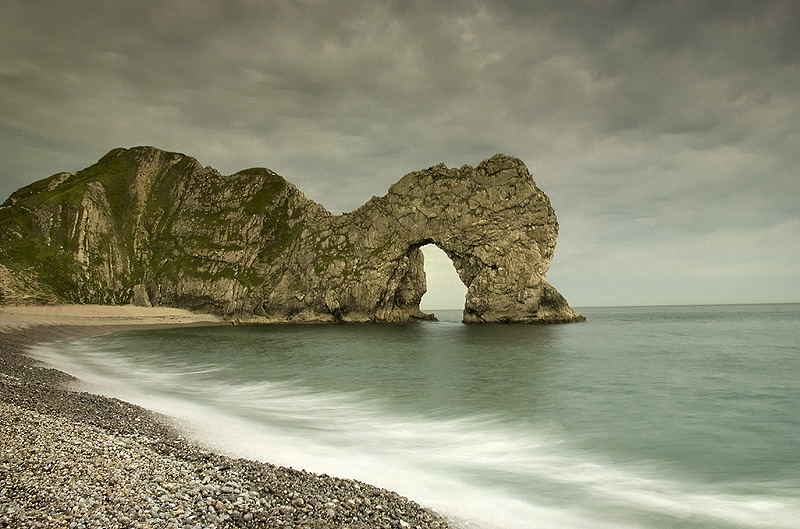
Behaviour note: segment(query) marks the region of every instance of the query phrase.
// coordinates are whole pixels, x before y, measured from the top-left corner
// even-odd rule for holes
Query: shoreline
[[[172,424],[170,418],[118,399],[75,390],[77,379],[31,358],[26,352],[32,345],[107,332],[162,327],[226,324],[222,320],[175,309],[148,309],[137,307],[61,306],[0,306],[0,523],[0,527],[107,528],[225,528],[229,527],[390,528],[444,529],[449,525],[438,515],[393,492],[356,481],[216,454],[185,438]]]

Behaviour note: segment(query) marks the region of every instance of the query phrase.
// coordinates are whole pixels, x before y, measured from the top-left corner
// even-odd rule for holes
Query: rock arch
[[[88,303],[141,303],[213,312],[237,321],[405,321],[425,318],[418,305],[427,288],[421,246],[432,242],[446,252],[467,289],[463,317],[464,322],[566,322],[583,320],[545,279],[556,244],[558,224],[548,197],[538,189],[523,162],[500,154],[473,166],[451,169],[442,164],[405,175],[381,197],[375,197],[353,212],[336,216],[309,199],[293,185],[269,169],[253,168],[226,176],[188,156],[147,147],[114,149],[93,165],[76,173],[60,173],[16,191],[0,208],[0,300]]]
[[[553,255],[558,228],[555,214],[546,195],[537,188],[526,167],[520,160],[503,155],[497,155],[475,167],[448,168],[443,164],[407,175],[391,187],[384,197],[375,197],[353,212],[330,218],[329,225],[320,230],[310,229],[301,236],[300,255],[315,247],[314,257],[299,260],[326,264],[311,283],[297,284],[307,292],[322,292],[316,313],[329,312],[336,321],[403,321],[426,318],[418,305],[426,289],[423,258],[420,247],[433,243],[448,255],[467,290],[463,315],[463,322],[568,322],[582,319],[556,290],[546,282],[545,275]],[[282,302],[261,305],[279,308]]]

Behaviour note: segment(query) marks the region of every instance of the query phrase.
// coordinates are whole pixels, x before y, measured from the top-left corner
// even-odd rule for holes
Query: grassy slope
[[[256,215],[263,217],[259,262],[273,262],[294,240],[298,228],[290,229],[290,221],[299,217],[300,211],[289,211],[285,198],[288,184],[283,178],[265,169],[249,169],[226,178],[213,171],[205,175],[192,174],[198,162],[187,155],[160,168],[144,204],[137,204],[131,193],[139,165],[135,149],[114,149],[93,165],[72,175],[57,174],[24,187],[13,194],[0,210],[0,261],[18,278],[29,276],[39,280],[27,281],[28,287],[40,301],[100,302],[104,299],[88,299],[79,290],[79,278],[83,271],[74,258],[78,250],[75,223],[80,217],[87,183],[100,182],[110,205],[111,222],[109,239],[127,258],[128,265],[121,280],[125,291],[149,278],[156,280],[162,276],[173,282],[183,275],[209,282],[221,277],[235,278],[248,286],[256,286],[264,281],[255,271],[202,257],[211,249],[236,250],[245,246],[235,235],[235,223]],[[200,198],[190,210],[182,207],[183,199],[188,192]],[[173,228],[179,219],[192,227],[189,234]],[[144,231],[145,248],[135,248],[133,243],[138,229],[140,242]],[[227,201],[218,199],[226,190],[237,199]],[[42,222],[43,214],[54,220]]]

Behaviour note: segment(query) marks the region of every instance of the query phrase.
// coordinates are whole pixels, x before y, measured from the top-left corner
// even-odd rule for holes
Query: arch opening
[[[424,256],[424,265],[427,289],[420,302],[420,309],[427,313],[446,310],[464,310],[467,288],[461,280],[452,262],[445,252],[433,243],[419,247]]]

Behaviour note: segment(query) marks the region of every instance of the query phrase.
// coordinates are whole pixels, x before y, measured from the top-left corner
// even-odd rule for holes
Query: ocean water
[[[438,312],[441,321],[407,324],[210,327],[122,332],[42,346],[35,351],[40,358],[81,378],[95,392],[112,395],[176,417],[193,437],[220,452],[361,480],[402,493],[436,510],[461,528],[800,528],[800,305],[583,308],[587,323],[567,325],[462,325],[459,311]]]

